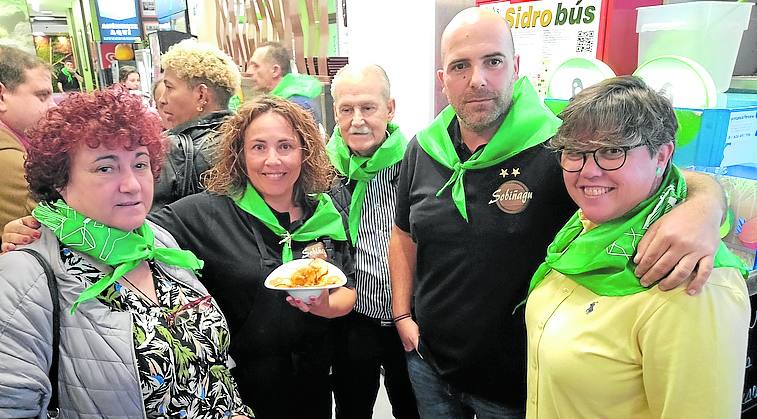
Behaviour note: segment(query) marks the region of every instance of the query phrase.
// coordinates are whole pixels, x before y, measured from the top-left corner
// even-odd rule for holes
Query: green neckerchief
[[[128,232],[107,226],[81,214],[67,205],[62,199],[51,203],[42,202],[32,212],[33,216],[52,231],[62,244],[72,249],[90,256],[114,268],[112,272],[105,275],[95,283],[85,289],[79,296],[71,309],[72,314],[79,304],[95,297],[108,287],[133,269],[143,260],[156,260],[170,265],[197,271],[203,268],[203,261],[198,259],[192,252],[181,249],[154,247],[154,233],[146,222],[133,231]]]
[[[293,96],[302,96],[312,98],[319,96],[322,91],[322,84],[317,78],[308,75],[288,73],[284,76],[270,93],[271,95],[287,99]]]
[[[73,82],[73,76],[68,70],[65,66],[61,70],[62,73],[67,77],[67,81],[69,84]]]
[[[578,211],[557,234],[553,242],[549,245],[545,262],[541,264],[532,278],[529,288],[529,294],[552,269],[559,272],[595,293],[604,296],[623,296],[645,291],[649,288],[642,287],[634,273],[635,265],[633,259],[638,243],[648,228],[657,220],[685,198],[687,193],[685,181],[677,167],[672,165],[666,174],[660,187],[657,192],[620,218],[601,224],[582,234],[584,227]],[[714,267],[731,267],[739,269],[746,279],[748,272],[743,262],[726,248],[722,241],[715,255]]]
[[[327,236],[335,240],[346,241],[347,238],[341,215],[327,194],[323,193],[318,194],[318,204],[312,216],[299,227],[292,232],[287,231],[280,224],[270,208],[256,190],[248,183],[244,193],[241,197],[234,200],[238,207],[258,219],[277,235],[283,239],[279,243],[283,244],[282,255],[282,262],[286,263],[294,258],[291,245],[291,241],[306,242],[322,237]]]
[[[447,106],[432,123],[429,127],[417,134],[417,142],[427,154],[439,163],[453,171],[452,175],[447,182],[437,193],[439,197],[447,187],[452,186],[451,192],[453,201],[464,219],[468,222],[463,179],[466,170],[478,170],[493,166],[529,148],[542,143],[554,135],[561,122],[544,104],[526,77],[522,77],[515,83],[512,98],[512,104],[504,120],[492,138],[483,148],[475,152],[466,162],[461,162],[456,152],[455,147],[449,135],[448,128],[456,114],[452,106]]]
[[[235,94],[229,99],[228,106],[227,105],[228,110],[232,112],[236,112],[239,107],[241,106],[242,102],[242,101],[239,95]]]
[[[389,123],[387,127],[389,135],[371,157],[365,157],[353,154],[345,143],[338,126],[336,127],[326,148],[331,161],[338,172],[349,180],[357,180],[351,199],[349,217],[350,238],[354,245],[357,240],[361,212],[368,183],[375,177],[378,172],[395,164],[402,160],[407,144],[407,140],[396,124]]]

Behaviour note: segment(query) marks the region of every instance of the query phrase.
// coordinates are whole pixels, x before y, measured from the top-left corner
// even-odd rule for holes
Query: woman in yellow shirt
[[[526,310],[528,337],[528,418],[739,418],[750,314],[748,295],[745,283],[746,267],[721,244],[715,258],[715,268],[701,295],[690,297],[683,288],[667,292],[641,286],[634,274],[636,245],[648,226],[686,197],[686,184],[678,169],[671,163],[677,122],[671,104],[637,78],[621,77],[604,81],[577,94],[560,116],[565,121],[549,145],[556,149],[568,192],[580,208],[557,235],[547,252],[547,257],[532,279]]]

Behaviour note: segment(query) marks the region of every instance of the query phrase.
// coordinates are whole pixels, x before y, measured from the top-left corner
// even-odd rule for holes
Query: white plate
[[[277,287],[270,284],[273,279],[290,276],[298,269],[309,264],[313,260],[309,258],[293,260],[282,265],[277,268],[269,274],[264,283],[267,288],[277,290],[288,292],[292,297],[299,299],[307,303],[310,296],[318,296],[325,289],[337,288],[345,285],[347,281],[345,274],[336,266],[326,261],[321,261],[328,267],[328,275],[336,275],[340,280],[334,284],[319,286],[303,287],[287,288]]]

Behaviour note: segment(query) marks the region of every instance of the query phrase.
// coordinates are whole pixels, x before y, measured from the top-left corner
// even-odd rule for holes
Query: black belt
[[[378,326],[383,327],[394,327],[395,325],[394,321],[390,319],[387,320],[370,317],[361,313],[355,312],[353,310],[353,315],[359,317],[363,320],[370,322]]]

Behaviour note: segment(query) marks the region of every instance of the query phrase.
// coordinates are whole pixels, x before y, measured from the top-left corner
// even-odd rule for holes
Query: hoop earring
[[[207,101],[203,101],[203,103],[195,109],[199,112],[203,112],[204,111],[204,107],[207,103]]]

